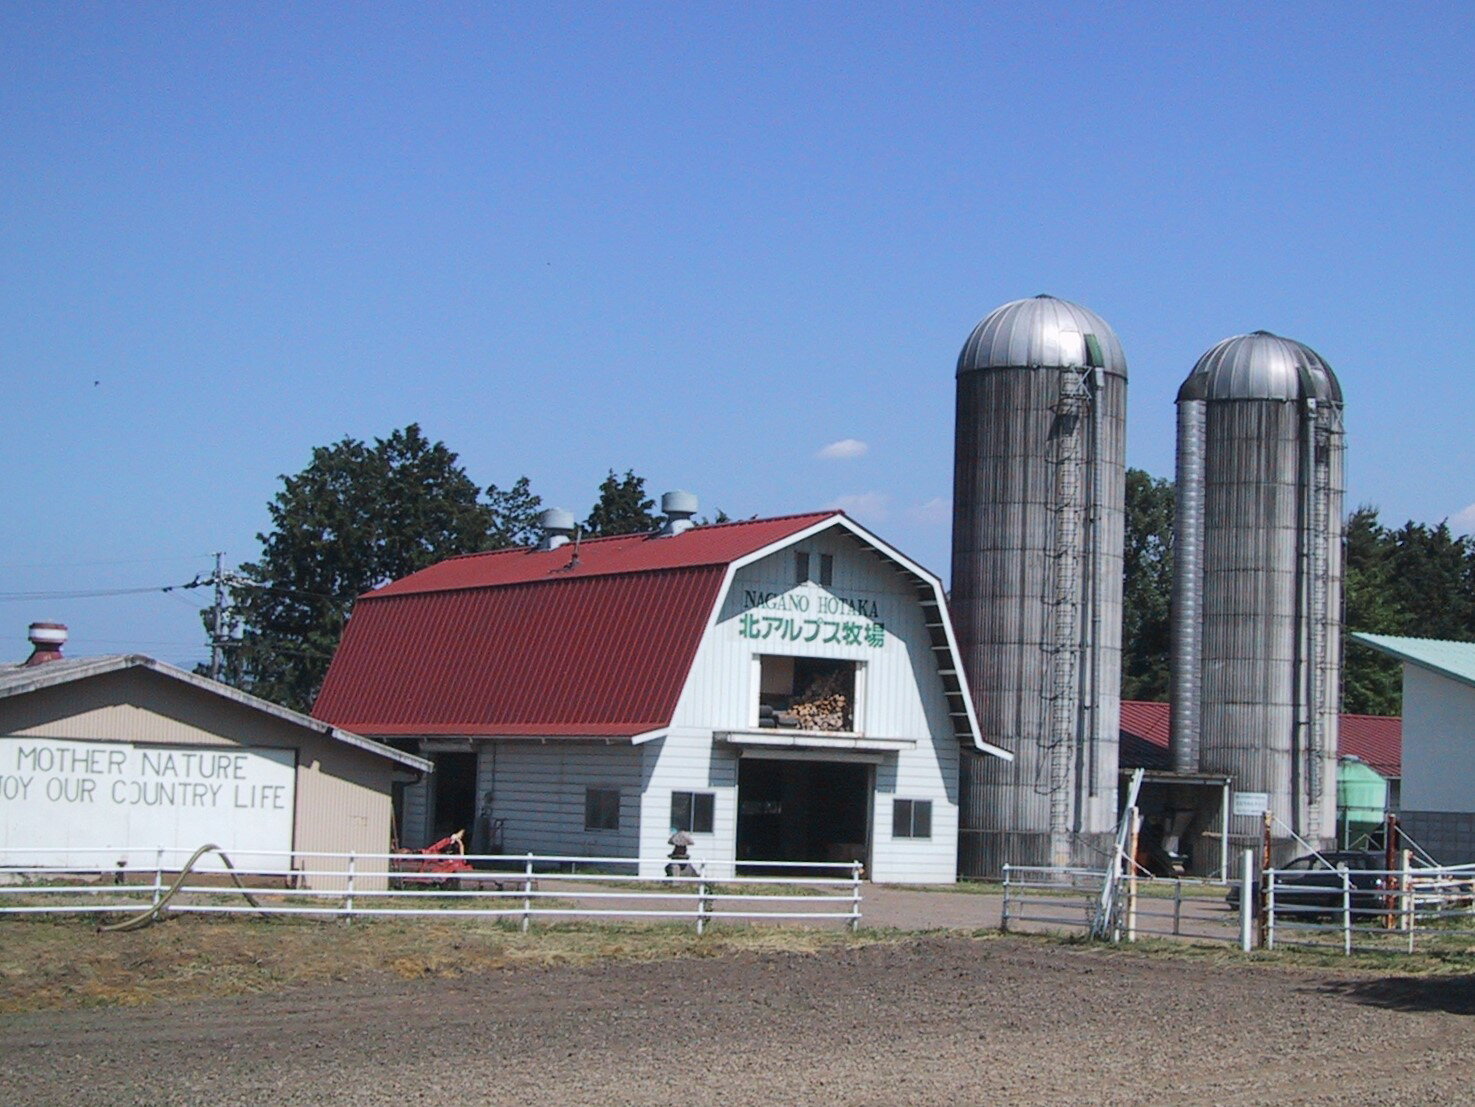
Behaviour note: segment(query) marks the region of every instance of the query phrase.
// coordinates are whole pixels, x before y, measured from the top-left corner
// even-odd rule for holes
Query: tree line
[[[257,535],[262,553],[233,573],[225,619],[226,647],[222,677],[226,682],[300,711],[310,709],[357,596],[451,556],[538,542],[542,500],[524,474],[506,488],[473,482],[447,445],[430,441],[414,423],[370,443],[351,438],[313,449],[310,463],[298,474],[281,476],[282,486],[268,505],[272,529]],[[1395,715],[1401,710],[1399,663],[1345,638],[1347,630],[1475,640],[1475,538],[1453,535],[1446,523],[1383,527],[1376,508],[1363,506],[1350,513],[1346,527],[1343,701],[1345,712]],[[1168,699],[1174,504],[1173,484],[1139,469],[1126,470],[1122,692],[1126,699]],[[585,538],[651,531],[660,523],[642,477],[627,469],[621,477],[610,468],[580,529]],[[205,611],[206,630],[212,630],[212,611]]]
[[[431,442],[414,423],[370,444],[350,437],[313,450],[310,462],[299,474],[281,476],[282,486],[268,505],[271,529],[258,535],[261,557],[241,565],[232,576],[225,619],[226,643],[222,680],[261,697],[306,712],[312,705],[357,596],[451,556],[537,543],[542,502],[524,475],[505,488],[492,484],[483,488],[470,478],[457,457],[442,441]],[[658,526],[654,501],[645,493],[645,480],[628,469],[620,477],[610,468],[580,529],[585,538],[645,532]],[[204,612],[207,631],[213,631],[213,611]]]
[[[1393,529],[1382,525],[1376,507],[1360,506],[1349,515],[1345,529],[1342,702],[1345,713],[1396,715],[1401,712],[1401,664],[1349,638],[1352,631],[1475,641],[1475,537],[1454,535],[1445,521],[1433,526],[1411,521]],[[1173,543],[1174,491],[1172,483],[1136,469],[1127,470],[1123,630],[1123,699],[1167,700],[1169,688],[1170,607]]]

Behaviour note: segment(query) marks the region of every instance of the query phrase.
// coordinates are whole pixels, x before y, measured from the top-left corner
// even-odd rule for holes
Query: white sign
[[[1245,792],[1233,792],[1232,799],[1232,815],[1239,816],[1261,817],[1269,808],[1269,794],[1264,792]]]
[[[203,843],[219,844],[235,864],[284,865],[286,859],[252,856],[256,852],[290,852],[292,845],[296,771],[294,750],[223,747],[136,746],[128,743],[78,741],[0,736],[0,858],[11,864],[47,864],[95,867],[124,860],[131,865],[153,865],[159,846],[170,851],[164,862],[178,866]],[[213,854],[202,866],[222,868]]]

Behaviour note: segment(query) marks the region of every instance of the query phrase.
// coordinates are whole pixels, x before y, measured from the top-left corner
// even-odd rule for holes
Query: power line
[[[177,588],[188,588],[196,585],[190,584],[111,589],[64,591],[0,592],[0,602],[30,602],[73,599],[100,598],[155,593],[168,593]]]
[[[139,564],[158,564],[185,561],[198,561],[213,555],[206,553],[199,554],[86,561],[50,561],[39,563],[0,563],[0,569],[8,570],[93,567]]]

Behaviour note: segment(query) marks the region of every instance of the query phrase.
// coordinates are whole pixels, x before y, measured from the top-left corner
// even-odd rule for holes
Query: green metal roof
[[[1405,662],[1415,664],[1475,687],[1475,642],[1467,642],[1353,632],[1353,639]]]

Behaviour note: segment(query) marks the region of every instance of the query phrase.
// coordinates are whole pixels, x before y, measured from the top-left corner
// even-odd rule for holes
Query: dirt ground
[[[931,937],[807,953],[740,953],[663,962],[615,961],[488,970],[456,979],[363,978],[260,996],[141,1007],[46,1012],[0,1018],[0,1102],[85,1104],[316,1103],[758,1104],[804,1102],[863,1104],[1339,1103],[1353,1100],[1443,1103],[1475,1101],[1468,1056],[1475,1041],[1475,976],[1395,977],[1161,957],[1020,938]]]

